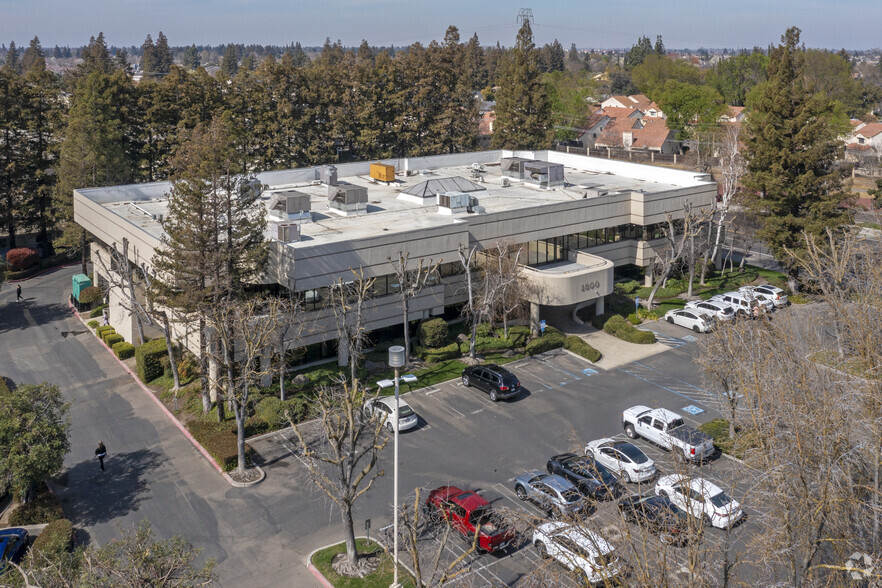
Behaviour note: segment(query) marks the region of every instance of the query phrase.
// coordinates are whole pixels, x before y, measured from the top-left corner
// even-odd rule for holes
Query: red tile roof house
[[[634,150],[642,150],[665,154],[680,153],[680,142],[676,140],[676,133],[668,128],[664,118],[645,118],[641,110],[609,107],[597,111],[589,120],[589,127],[579,136],[585,146],[597,148],[612,148]]]
[[[877,122],[858,125],[853,125],[855,128],[850,136],[846,138],[846,160],[859,161],[863,160],[869,163],[882,163],[882,123]]]
[[[583,147],[594,148],[597,141],[609,126],[617,120],[623,121],[627,120],[631,121],[643,119],[643,112],[638,109],[623,108],[615,107],[599,108],[592,114],[581,128],[577,139],[581,142]],[[624,124],[620,122],[619,125]]]

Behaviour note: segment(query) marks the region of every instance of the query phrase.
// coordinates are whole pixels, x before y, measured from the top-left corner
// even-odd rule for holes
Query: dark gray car
[[[475,387],[488,393],[491,401],[510,398],[517,395],[521,390],[520,382],[517,377],[506,369],[494,364],[485,364],[487,365],[469,366],[462,373],[462,384],[467,387]]]

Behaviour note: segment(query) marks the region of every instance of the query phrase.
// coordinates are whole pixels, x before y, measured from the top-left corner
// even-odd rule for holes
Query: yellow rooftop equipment
[[[380,163],[371,163],[370,168],[370,177],[379,181],[388,182],[393,182],[395,179],[395,167],[392,165],[388,165]]]

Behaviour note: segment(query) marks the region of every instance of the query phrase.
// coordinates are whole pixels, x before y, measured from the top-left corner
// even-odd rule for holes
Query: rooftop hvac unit
[[[280,224],[277,228],[277,236],[278,240],[287,243],[300,241],[301,234],[300,229],[300,224]]]
[[[275,218],[283,220],[298,220],[302,222],[307,222],[311,221],[311,216],[309,212],[311,208],[310,195],[294,190],[286,190],[288,191],[277,192],[271,195],[269,206],[269,213],[271,218]]]
[[[336,185],[338,176],[336,166],[331,165],[327,165],[320,168],[320,177],[323,183],[330,186]]]
[[[436,198],[436,202],[439,208],[438,212],[442,214],[454,214],[467,212],[470,206],[477,203],[477,199],[466,193],[458,192],[446,192],[437,194]]]
[[[334,186],[329,186],[328,192],[329,200],[328,206],[329,211],[344,215],[355,215],[366,214],[367,210],[368,192],[366,187],[341,182]]]

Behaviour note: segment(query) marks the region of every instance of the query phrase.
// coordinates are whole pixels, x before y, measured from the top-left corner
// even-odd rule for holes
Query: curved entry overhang
[[[614,280],[613,276],[614,262],[598,256],[576,251],[576,261],[563,261],[542,266],[537,268],[524,266],[521,274],[529,286],[525,288],[524,299],[540,305],[563,306],[582,303],[601,298],[612,293]]]

